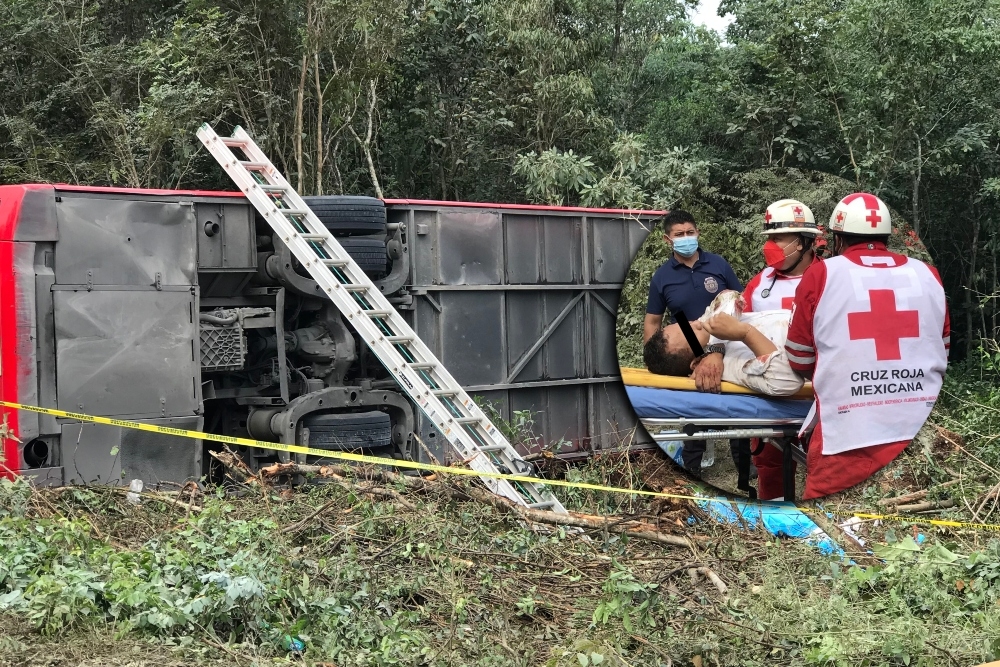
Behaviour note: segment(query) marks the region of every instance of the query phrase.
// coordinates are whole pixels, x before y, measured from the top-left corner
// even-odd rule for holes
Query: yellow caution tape
[[[344,452],[331,451],[246,438],[221,435],[144,423],[0,401],[0,406],[84,422],[108,425],[162,434],[307,455],[333,459],[435,472],[443,474],[507,480],[511,482],[519,482],[668,499],[687,500],[698,502],[743,503],[753,502],[745,499],[699,496],[630,489],[587,483],[472,470],[468,468],[460,468]],[[964,522],[940,519],[917,519],[911,516],[839,511],[797,506],[791,503],[762,501],[758,503],[763,514],[769,506],[785,511],[791,506],[804,513],[821,513],[870,520],[892,521],[952,528],[968,528],[1000,532],[1000,525]]]

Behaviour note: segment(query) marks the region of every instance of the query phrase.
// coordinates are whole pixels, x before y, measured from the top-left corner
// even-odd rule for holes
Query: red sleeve
[[[822,261],[812,265],[805,271],[796,289],[790,325],[785,347],[787,358],[792,369],[801,374],[811,374],[815,366],[816,354],[813,326],[814,313],[826,282],[826,266]]]
[[[745,312],[752,312],[753,308],[752,301],[752,295],[761,282],[763,272],[760,272],[751,279],[746,286],[743,292],[743,297],[746,303],[746,307]]]
[[[950,316],[947,303],[945,299],[944,310],[944,326],[942,335],[944,344],[946,351],[950,351]],[[935,267],[928,265],[929,270],[943,289],[943,283],[938,272]]]

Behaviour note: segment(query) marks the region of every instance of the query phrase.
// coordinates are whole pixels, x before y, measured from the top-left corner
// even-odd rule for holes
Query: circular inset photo
[[[928,418],[940,392],[948,361],[949,321],[944,290],[924,245],[898,212],[873,193],[854,191],[850,182],[830,175],[768,170],[741,176],[731,208],[672,210],[658,221],[631,262],[617,316],[618,357],[629,400],[647,433],[686,473],[724,491],[759,500],[805,500],[819,498],[855,487],[889,464],[909,445]]]

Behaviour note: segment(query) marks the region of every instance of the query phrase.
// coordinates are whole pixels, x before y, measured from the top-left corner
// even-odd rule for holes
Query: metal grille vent
[[[201,368],[205,371],[227,371],[243,369],[246,352],[246,344],[242,328],[237,324],[225,327],[214,326],[203,322],[200,329]]]

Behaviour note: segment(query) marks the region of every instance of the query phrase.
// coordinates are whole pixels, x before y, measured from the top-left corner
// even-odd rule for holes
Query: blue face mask
[[[672,246],[674,251],[683,257],[691,257],[698,249],[698,238],[693,236],[686,236],[672,240]]]

